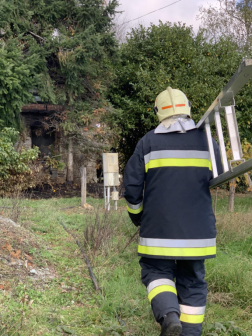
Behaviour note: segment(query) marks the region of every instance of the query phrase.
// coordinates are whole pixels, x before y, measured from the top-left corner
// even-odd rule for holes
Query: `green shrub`
[[[19,152],[15,150],[15,144],[17,141],[20,133],[12,128],[7,128],[7,127],[0,131],[0,194],[4,194],[15,191],[24,189],[33,186],[36,179],[35,176],[36,174],[31,170],[31,165],[38,157],[39,150],[36,146],[32,149],[26,150],[23,149]]]

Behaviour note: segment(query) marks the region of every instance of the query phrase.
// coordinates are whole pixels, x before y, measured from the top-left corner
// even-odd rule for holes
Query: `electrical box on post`
[[[119,192],[118,191],[114,191],[113,193],[112,191],[111,198],[114,202],[115,201],[119,201]]]
[[[103,156],[103,164],[104,182],[104,186],[106,187],[110,187],[119,186],[119,168],[118,157],[118,153],[104,153]]]

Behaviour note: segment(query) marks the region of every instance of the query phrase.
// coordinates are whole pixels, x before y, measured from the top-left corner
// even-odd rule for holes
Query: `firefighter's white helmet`
[[[180,115],[186,115],[191,116],[191,105],[185,94],[181,91],[177,89],[173,89],[169,86],[167,89],[159,94],[156,99],[155,104],[154,110],[157,115],[160,122],[165,119],[171,116]]]

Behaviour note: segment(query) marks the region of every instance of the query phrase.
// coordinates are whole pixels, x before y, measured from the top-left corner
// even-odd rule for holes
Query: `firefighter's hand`
[[[140,227],[141,225],[141,221],[132,221],[133,223],[136,227]]]

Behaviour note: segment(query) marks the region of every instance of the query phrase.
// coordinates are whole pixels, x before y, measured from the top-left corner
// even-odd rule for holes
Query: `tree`
[[[54,125],[54,129],[59,128],[64,134],[65,143],[71,138],[80,149],[91,150],[97,149],[98,143],[89,133],[88,137],[85,128],[89,130],[98,121],[101,125],[97,138],[109,133],[102,130],[113,118],[113,108],[106,98],[107,90],[113,79],[113,73],[112,62],[116,61],[118,50],[118,44],[112,31],[113,19],[116,13],[117,0],[112,0],[107,3],[103,0],[0,0],[0,33],[1,41],[5,54],[11,45],[14,50],[12,62],[17,63],[15,53],[19,55],[19,62],[15,69],[20,78],[20,83],[16,85],[16,91],[13,92],[13,85],[4,86],[4,82],[0,83],[0,89],[11,97],[14,95],[16,100],[15,111],[16,119],[23,103],[33,99],[28,90],[36,88],[42,101],[65,105],[65,112],[54,117],[54,121],[48,120],[48,127]],[[4,121],[11,122],[13,118],[12,109],[7,103],[3,105],[4,113]],[[23,75],[19,67],[21,62],[23,66]],[[10,64],[9,69],[14,67]],[[7,77],[4,73],[2,77]],[[12,74],[10,69],[10,78]]]
[[[115,17],[114,21],[114,25],[112,28],[112,32],[114,32],[117,40],[118,41],[120,45],[121,44],[126,42],[127,31],[129,30],[129,17],[121,12],[120,11],[116,17]]]
[[[201,20],[201,29],[204,29],[204,33],[208,39],[212,39],[216,42],[222,37],[227,37],[231,38],[235,41],[239,48],[247,50],[251,47],[252,21],[252,0],[217,0],[217,5],[210,5],[207,7],[201,6],[199,10],[199,14],[197,18]]]
[[[184,25],[159,22],[159,26],[152,25],[148,28],[140,27],[132,30],[126,43],[121,46],[121,61],[116,66],[116,81],[111,91],[111,100],[116,107],[124,110],[118,123],[122,131],[122,136],[118,144],[118,150],[123,153],[125,162],[129,159],[139,139],[150,130],[157,126],[158,122],[153,111],[154,102],[157,95],[169,86],[182,90],[188,97],[192,104],[192,112],[193,118],[197,122],[237,69],[242,59],[242,54],[236,50],[234,42],[230,38],[222,39],[215,43],[208,42],[202,33],[195,36],[191,28]],[[236,98],[238,122],[241,136],[251,141],[251,112],[252,102],[251,91],[249,83]]]
[[[0,118],[5,126],[12,127],[19,129],[21,128],[20,112],[23,105],[33,100],[33,95],[28,91],[35,85],[40,85],[42,79],[40,75],[38,74],[36,69],[40,62],[39,60],[39,56],[35,54],[23,54],[23,46],[17,45],[16,39],[10,38],[7,44],[0,40]]]

